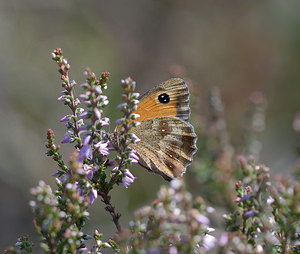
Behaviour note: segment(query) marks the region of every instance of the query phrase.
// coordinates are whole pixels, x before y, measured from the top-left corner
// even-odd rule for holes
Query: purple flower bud
[[[128,104],[126,103],[122,103],[118,105],[117,108],[119,109],[123,108]]]
[[[130,116],[131,119],[135,120],[141,116],[138,114],[132,113]]]
[[[272,196],[269,196],[266,202],[268,203],[266,204],[272,205],[270,204],[274,203],[275,200],[274,199]]]
[[[105,100],[102,102],[104,105],[108,105],[109,104],[109,100]]]
[[[58,96],[57,101],[65,101],[65,95],[63,95],[59,97]]]
[[[203,243],[202,246],[208,251],[212,249],[213,248],[214,248],[216,241],[217,241],[215,237],[211,235],[207,234],[206,234],[203,239]]]
[[[52,176],[56,176],[55,177],[59,175],[60,173],[60,171],[58,171],[54,173],[53,172]]]
[[[135,105],[139,104],[139,100],[135,99],[130,100],[132,101],[132,102]],[[139,95],[137,96],[138,97]],[[137,93],[138,94],[138,93]]]
[[[97,119],[100,119],[101,117],[101,113],[99,109],[98,108],[94,108],[94,113]]]
[[[124,175],[125,173],[125,176],[133,180],[136,178],[132,175],[132,173],[127,169],[126,168]]]
[[[78,162],[83,162],[85,158],[89,158],[92,159],[93,155],[93,153],[91,147],[90,148],[87,144],[86,146],[83,146],[80,151],[78,157]]]
[[[87,125],[80,126],[79,129],[80,130],[88,130],[90,126],[90,124],[85,124]]]
[[[177,247],[173,246],[172,245],[169,249],[169,254],[178,254],[179,253]]]
[[[131,163],[138,163],[139,159],[139,157],[133,152],[132,151],[129,155],[130,159],[131,159]]]
[[[114,166],[115,162],[114,160],[108,160],[107,165],[111,167],[112,166]]]
[[[80,119],[81,118],[86,118],[88,115],[88,111],[85,111],[79,114]]]
[[[68,181],[68,176],[66,175],[64,175],[60,180],[62,183],[66,181],[67,179]]]
[[[67,115],[63,117],[60,119],[60,122],[65,122],[70,120],[70,115]]]
[[[195,217],[198,222],[198,223],[206,225],[209,225],[210,223],[210,222],[209,218],[201,214],[197,214],[196,217]]]
[[[250,217],[254,217],[255,215],[254,211],[248,211],[244,213],[243,216],[244,217],[249,218]]]
[[[95,92],[99,94],[102,94],[102,90],[100,86],[96,86],[95,88]]]
[[[132,92],[134,89],[135,91],[136,83],[135,81],[132,81],[132,90],[131,88]]]
[[[100,95],[99,94],[98,99],[102,101],[106,101],[108,97],[104,95]]]
[[[118,168],[119,167],[114,167],[112,170],[112,172],[115,172]]]
[[[214,213],[215,212],[215,208],[214,208],[210,206],[208,206],[206,210],[208,213]]]
[[[78,97],[81,99],[87,100],[89,98],[88,93],[84,93],[86,94],[80,94]]]
[[[124,121],[126,119],[123,117],[118,119],[114,122],[117,124],[118,124]]]
[[[74,81],[73,79],[70,83],[70,85],[72,88],[75,84],[76,85],[75,79]]]
[[[131,122],[130,126],[132,127],[136,127],[140,125],[141,123],[142,122],[135,121],[133,122]]]
[[[210,233],[215,232],[215,229],[210,227],[207,227],[207,233]]]
[[[91,179],[93,178],[93,175],[94,171],[92,166],[87,164],[85,164],[84,163],[83,168],[85,175],[87,175],[88,178]]]
[[[99,121],[102,127],[103,126],[108,126],[110,121],[110,119],[106,117],[101,119],[99,120],[101,121]]]
[[[223,232],[219,239],[219,245],[222,247],[226,246],[228,244],[228,240],[229,240],[228,234],[227,232]]]
[[[161,249],[158,247],[154,248],[150,248],[148,251],[149,254],[160,254],[161,253]]]
[[[63,143],[70,143],[72,140],[71,135],[73,135],[75,134],[71,131],[66,131],[68,132],[64,134],[64,139],[60,142]]]
[[[243,202],[248,200],[252,198],[250,197],[254,196],[252,194],[248,194],[246,195],[240,198],[242,199],[239,199]]]
[[[133,164],[137,164],[138,162],[138,160],[131,158],[130,159],[130,163]]]
[[[91,139],[91,137],[92,136],[88,135],[84,138],[83,145],[83,146],[87,146],[89,143]]]
[[[179,190],[179,189],[182,185],[182,183],[178,178],[174,178],[170,183],[170,187],[175,190]]]

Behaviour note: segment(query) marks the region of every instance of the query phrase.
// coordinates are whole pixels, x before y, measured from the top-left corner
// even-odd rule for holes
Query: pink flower
[[[90,203],[91,206],[93,203],[97,198],[98,193],[97,192],[95,189],[91,189],[93,190],[89,193]]]
[[[128,188],[135,179],[135,178],[128,169],[125,169],[124,175],[122,179],[122,183],[120,185],[126,188]]]
[[[196,215],[196,219],[198,222],[198,223],[206,225],[209,225],[210,223],[210,222],[209,218],[199,213],[199,214]]]
[[[89,145],[90,139],[91,141],[91,136],[89,135],[87,135],[84,139],[83,143],[83,147],[81,149],[79,153],[78,160],[79,162],[83,162],[85,158],[89,158],[92,159],[93,157],[93,153],[92,149]]]
[[[169,254],[178,254],[179,253],[177,248],[175,246],[171,246],[169,249]]]
[[[213,248],[214,248],[216,241],[217,241],[215,237],[211,235],[207,234],[206,234],[203,239],[203,243],[202,246],[208,251],[212,249]]]
[[[136,143],[140,142],[140,140],[133,132],[131,135],[131,139],[135,142],[133,143]]]
[[[88,178],[91,179],[93,178],[94,169],[92,165],[85,164],[84,163],[83,168],[85,175],[87,175]]]
[[[135,153],[137,152],[134,150],[132,150],[129,155],[129,157],[131,161],[131,163],[138,163],[139,159],[139,158]]]
[[[96,144],[95,145],[96,148],[98,148],[98,150],[100,153],[101,154],[104,156],[110,155],[109,154],[108,150],[109,152],[108,143],[109,142],[104,143],[101,141]]]
[[[219,239],[219,245],[222,247],[226,246],[228,243],[228,233],[227,232],[223,232]]]
[[[99,120],[99,121],[102,127],[103,126],[108,126],[110,121],[110,119],[106,117]]]

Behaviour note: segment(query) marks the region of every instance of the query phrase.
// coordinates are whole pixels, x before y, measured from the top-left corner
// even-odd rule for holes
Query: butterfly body
[[[189,102],[189,94],[187,86],[183,80],[178,78],[174,78],[166,81],[153,88],[140,98],[140,102],[137,109],[134,113],[141,115],[137,120],[141,125],[131,128],[130,132],[135,134],[141,141],[130,145],[136,152],[139,158],[139,164],[152,172],[162,175],[166,180],[170,180],[176,177],[181,177],[186,170],[186,167],[191,163],[193,154],[197,151],[196,142],[197,138],[192,125],[188,122],[190,113]],[[121,127],[119,124],[114,131],[111,139],[114,146],[118,146],[117,141],[118,133]]]

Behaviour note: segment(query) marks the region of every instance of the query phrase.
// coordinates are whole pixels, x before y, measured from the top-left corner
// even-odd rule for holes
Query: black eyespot
[[[170,102],[170,98],[168,94],[167,93],[163,93],[159,95],[158,98],[159,102],[165,104],[169,103]]]

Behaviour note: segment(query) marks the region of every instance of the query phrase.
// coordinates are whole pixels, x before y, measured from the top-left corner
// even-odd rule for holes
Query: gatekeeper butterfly
[[[181,177],[185,172],[187,167],[192,161],[192,155],[197,151],[196,143],[197,137],[192,126],[189,122],[190,113],[189,100],[189,91],[185,82],[181,79],[177,78],[172,78],[156,86],[139,98],[140,102],[137,109],[134,113],[141,115],[137,120],[141,125],[131,128],[130,132],[135,134],[141,141],[129,146],[135,150],[139,158],[139,164],[149,170],[162,176],[169,181],[176,177]],[[121,126],[119,125],[110,137],[112,143],[115,147],[117,144],[115,138]]]

